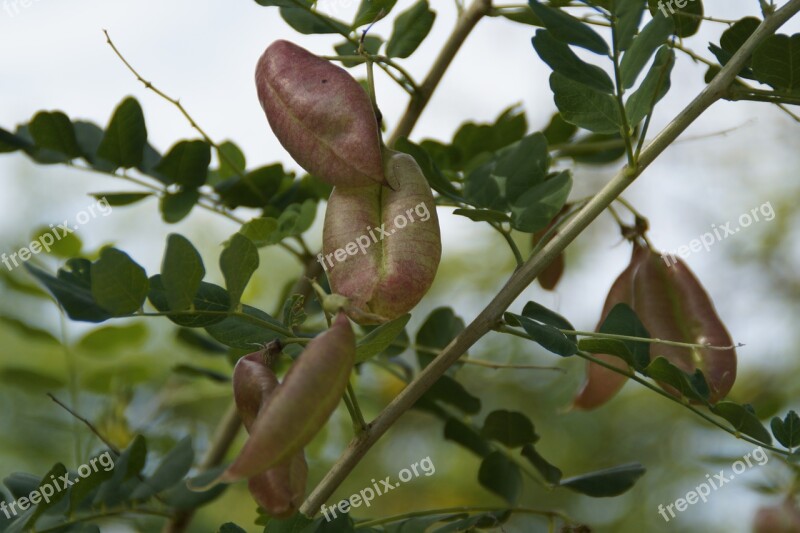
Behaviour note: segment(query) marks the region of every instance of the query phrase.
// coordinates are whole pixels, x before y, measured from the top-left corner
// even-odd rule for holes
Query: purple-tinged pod
[[[287,461],[306,446],[320,430],[336,408],[346,389],[355,360],[355,337],[349,321],[341,312],[336,318],[330,329],[312,340],[291,367],[283,382],[259,411],[250,428],[250,435],[238,457],[220,477],[219,481],[229,483],[254,476]]]
[[[255,78],[259,98],[273,132],[292,157],[307,171],[334,186],[358,187],[386,183],[383,170],[378,122],[370,99],[362,87],[343,69],[288,41],[278,40],[269,46],[258,61]]]
[[[409,312],[429,290],[435,277],[441,256],[441,235],[432,191],[423,173],[413,157],[407,154],[387,150],[386,163],[386,176],[398,185],[394,189],[378,186],[359,188],[335,187],[328,201],[323,232],[323,252],[318,259],[326,270],[332,291],[348,298],[353,307],[364,311],[361,315],[349,313],[352,319],[362,323],[373,322],[363,318],[367,313],[390,320]]]

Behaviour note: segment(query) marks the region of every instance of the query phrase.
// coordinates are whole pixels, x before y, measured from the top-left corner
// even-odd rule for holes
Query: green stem
[[[353,422],[357,429],[357,433],[361,433],[367,429],[368,425],[361,410],[356,394],[351,384],[348,382],[346,396],[349,396],[353,411]]]
[[[624,98],[625,90],[621,79],[620,58],[620,53],[617,34],[618,30],[616,16],[612,15],[611,21],[612,43],[613,52],[612,56],[615,80],[616,90],[614,95],[616,100],[622,124],[621,123],[620,132],[623,138],[628,159],[628,164],[631,168],[636,166],[636,160],[631,139],[631,130],[624,102]]]
[[[575,355],[604,367],[614,372],[627,377],[645,387],[677,404],[686,408],[701,418],[725,431],[738,439],[743,440],[785,456],[790,456],[790,452],[775,447],[752,438],[742,433],[719,422],[686,401],[673,395],[668,393],[635,374],[618,368],[586,352],[578,351]]]
[[[80,517],[69,520],[58,525],[38,530],[37,533],[44,533],[62,531],[68,526],[79,524],[94,520],[111,517],[125,515],[156,516],[169,518],[171,515],[166,511],[144,508],[123,508],[125,509],[110,510]]]
[[[407,520],[413,518],[432,516],[442,514],[480,513],[493,512],[508,512],[520,514],[528,514],[544,516],[550,518],[559,518],[569,524],[575,523],[569,516],[560,511],[553,511],[541,510],[524,507],[517,507],[503,508],[484,506],[462,506],[458,507],[454,507],[411,512],[399,515],[360,522],[356,525],[356,529],[371,527]]]
[[[491,226],[497,230],[501,234],[508,244],[511,249],[516,261],[517,267],[521,266],[524,262],[524,259],[518,247],[514,241],[510,231],[507,231],[500,226],[499,224],[491,223]]]
[[[715,346],[708,344],[700,344],[639,337],[624,335],[564,329],[557,330],[566,335],[572,335],[595,338],[640,342],[654,344],[659,344],[683,348],[696,349],[725,350],[733,349],[742,345],[724,346]],[[524,333],[507,326],[501,326],[495,329],[500,332],[509,334],[530,340],[534,340]]]
[[[238,311],[221,311],[201,310],[183,311],[153,312],[139,312],[134,314],[121,316],[116,318],[131,317],[137,317],[178,316],[188,314],[206,316],[225,316],[241,318],[249,322],[280,334],[280,335],[293,338],[292,332],[274,323],[266,321],[254,316]]]

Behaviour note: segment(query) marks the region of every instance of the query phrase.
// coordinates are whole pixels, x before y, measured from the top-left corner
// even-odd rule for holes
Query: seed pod
[[[367,313],[393,319],[410,311],[428,291],[434,279],[441,256],[441,239],[438,219],[431,189],[415,159],[409,154],[387,151],[385,172],[389,180],[397,183],[396,191],[380,186],[357,188],[335,187],[328,201],[323,232],[323,257],[319,258],[326,270],[332,291],[347,297],[353,306]],[[370,321],[351,313],[351,318],[362,323]]]
[[[794,501],[792,497],[788,497],[781,505],[768,507],[763,507],[758,510],[754,519],[753,528],[753,533],[797,533],[800,529],[800,510]]]
[[[310,442],[334,411],[346,388],[355,360],[355,337],[347,317],[340,313],[329,330],[311,341],[289,370],[283,382],[276,390],[267,404],[260,409],[250,428],[250,435],[239,456],[220,477],[219,481],[229,483],[258,474],[288,460]]]
[[[255,475],[248,480],[248,487],[256,502],[273,517],[282,518],[292,516],[299,508],[304,498],[308,471],[303,450],[299,450],[287,461]],[[259,411],[269,404],[274,393],[280,385],[276,377],[264,360],[264,350],[242,357],[234,368],[233,379],[234,396],[238,411],[246,430],[250,432],[253,423],[256,419]]]
[[[696,344],[707,344],[730,349],[687,348],[658,344],[651,347],[651,358],[663,356],[680,369],[691,374],[698,368],[703,372],[710,389],[710,400],[713,404],[725,397],[732,387],[736,376],[736,354],[731,336],[718,316],[711,300],[700,282],[680,259],[667,255],[663,257],[652,250],[637,272],[634,289],[635,293],[634,309],[653,338]],[[671,392],[677,394],[674,390],[664,387]]]
[[[603,404],[615,396],[627,381],[627,377],[613,371],[593,362],[589,361],[587,365],[587,377],[585,382],[573,402],[573,407],[581,409],[593,409]],[[617,304],[624,303],[632,307],[634,300],[634,280],[641,263],[647,256],[648,252],[646,248],[634,244],[632,256],[629,264],[614,282],[607,296],[596,331],[598,331],[610,312]],[[620,357],[604,354],[596,354],[595,357],[620,369],[629,370],[628,366]]]
[[[363,186],[386,182],[384,178],[377,118],[369,98],[361,86],[343,69],[288,41],[278,40],[271,44],[258,61],[255,77],[259,99],[272,129],[280,142],[297,162],[307,171],[334,186]]]

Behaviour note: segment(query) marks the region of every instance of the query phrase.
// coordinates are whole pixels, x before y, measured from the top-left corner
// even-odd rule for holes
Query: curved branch
[[[707,109],[722,97],[729,86],[737,76],[756,47],[800,10],[800,0],[790,0],[780,9],[765,19],[727,64],[706,87],[642,152],[635,168],[625,167],[566,224],[561,231],[538,252],[528,259],[522,267],[515,272],[496,296],[478,316],[381,412],[366,431],[352,440],[339,459],[311,494],[301,508],[302,513],[313,516],[383,434],[476,342],[499,322],[502,314],[547,265],[559,254],[597,217],[663,152]]]

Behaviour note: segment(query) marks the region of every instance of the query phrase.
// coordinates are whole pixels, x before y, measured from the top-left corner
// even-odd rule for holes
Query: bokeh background
[[[34,0],[11,15],[0,1],[0,123],[9,130],[44,108],[105,124],[119,100],[132,94],[143,104],[151,143],[161,150],[196,134],[177,110],[138,83],[105,43],[102,28],[146,78],[182,102],[214,140],[232,139],[244,149],[250,167],[279,161],[299,171],[271,133],[256,98],[252,71],[259,54],[274,39],[288,38],[319,54],[332,54],[337,37],[299,36],[276,13],[251,1],[188,0],[119,2]],[[650,239],[658,247],[671,250],[769,201],[776,211],[775,220],[761,222],[688,258],[741,349],[739,378],[731,396],[752,404],[763,418],[798,406],[797,318],[800,314],[798,223],[800,125],[778,108],[764,104],[719,102],[701,118],[624,195],[651,223]],[[45,396],[50,391],[71,404],[121,447],[141,431],[161,453],[188,433],[202,452],[230,399],[229,386],[174,373],[174,367],[185,362],[228,373],[227,359],[200,355],[175,340],[173,326],[164,319],[121,321],[99,327],[65,321],[51,301],[10,287],[33,282],[21,269],[0,278],[0,476],[20,470],[43,475],[56,460],[77,468],[100,446],[96,439]],[[496,407],[525,412],[536,424],[540,452],[569,475],[638,460],[649,469],[633,490],[618,498],[597,500],[563,491],[548,492],[528,481],[520,504],[545,509],[560,509],[600,531],[747,531],[757,507],[778,501],[791,478],[778,457],[751,470],[667,524],[657,515],[657,506],[674,501],[754,447],[703,423],[685,410],[631,382],[617,399],[595,412],[565,412],[583,377],[583,363],[545,354],[534,345],[496,334],[484,338],[469,354],[480,359],[559,366],[567,372],[464,367],[459,373],[465,386],[484,399],[480,419]],[[507,106],[518,103],[527,115],[531,132],[544,128],[555,109],[547,81],[549,72],[530,47],[533,28],[490,17],[479,24],[452,65],[412,135],[413,140],[432,138],[447,141],[463,121],[490,122]],[[429,455],[437,470],[434,476],[417,478],[355,514],[374,517],[456,505],[503,505],[477,483],[478,458],[442,438],[442,423],[423,412],[409,412],[373,449],[329,504]],[[60,166],[36,166],[21,155],[0,156],[0,253],[18,250],[39,227],[70,218],[94,201],[88,193],[131,190],[130,184]],[[408,330],[414,334],[431,309],[449,305],[468,323],[514,270],[513,258],[499,234],[442,208],[444,259],[433,289],[415,312]],[[155,201],[146,201],[89,222],[77,233],[88,252],[113,242],[152,272],[159,268],[165,237],[173,231],[185,235],[201,250],[212,282],[222,281],[216,262],[223,241],[238,229],[234,223],[198,209],[175,227],[161,222]],[[593,329],[609,286],[630,255],[611,217],[605,214],[568,249],[566,274],[555,294],[532,285],[517,301],[518,310],[531,298],[566,315],[578,329]],[[261,308],[273,309],[283,284],[300,273],[296,260],[276,247],[262,250],[260,269],[244,298]],[[705,67],[680,54],[670,93],[658,107],[650,132],[664,126],[703,86]],[[255,506],[241,483],[199,514],[191,531],[211,531],[229,519],[254,532]],[[311,483],[316,482],[337,457],[351,432],[346,414],[339,412],[310,448]],[[430,37],[404,65],[421,80],[456,19],[455,2],[432,0],[438,15]],[[357,387],[366,411],[373,416],[400,390],[401,383],[382,371],[367,368]],[[391,130],[407,104],[404,94],[377,70],[377,97]],[[575,197],[597,191],[619,165],[587,168],[563,161],[575,171]],[[706,0],[706,13],[727,20],[758,14],[757,0]],[[708,58],[707,42],[717,42],[726,24],[704,23],[699,34],[683,43]],[[349,21],[358,6],[356,0],[319,0],[320,9]],[[546,531],[542,519],[518,516],[506,525],[504,531]],[[102,531],[155,531],[157,522],[107,522]],[[14,322],[36,326],[69,343],[69,351]],[[316,248],[320,243],[320,216],[306,239]],[[377,23],[373,32],[388,38],[391,21]],[[55,269],[59,260],[40,256],[37,262]],[[399,0],[398,12],[413,3]],[[795,20],[783,32],[799,30]]]

